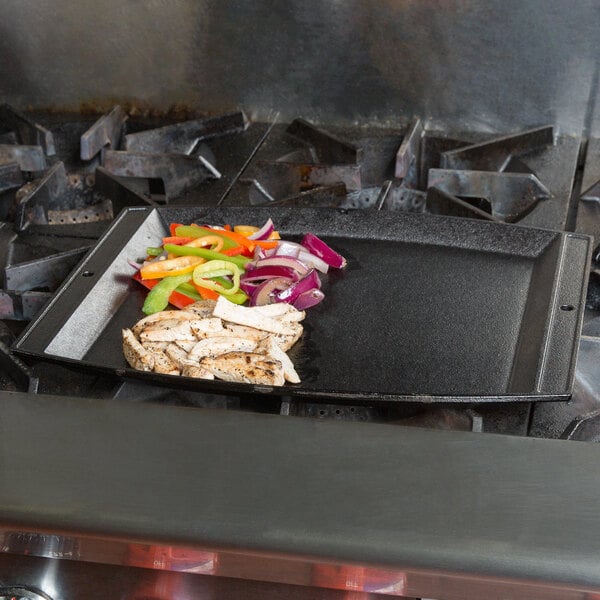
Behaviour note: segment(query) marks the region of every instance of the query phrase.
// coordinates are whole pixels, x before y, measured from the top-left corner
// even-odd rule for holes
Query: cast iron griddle
[[[326,401],[369,402],[415,401],[419,402],[552,400],[569,398],[584,306],[591,241],[587,236],[449,217],[391,212],[280,208],[212,208],[166,207],[126,209],[68,279],[36,320],[31,323],[14,346],[17,354],[110,372],[151,382],[215,393],[268,393]],[[303,382],[278,388],[202,380],[135,371],[127,366],[121,350],[121,328],[132,326],[140,317],[145,291],[130,278],[133,271],[127,260],[143,257],[146,247],[158,245],[170,222],[262,224],[270,215],[284,238],[296,239],[310,231],[321,237],[348,259],[347,269],[322,276],[325,301],[308,311],[304,336],[289,353]]]

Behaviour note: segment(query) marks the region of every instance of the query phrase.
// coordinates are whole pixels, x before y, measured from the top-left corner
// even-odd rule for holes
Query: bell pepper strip
[[[183,245],[189,243],[196,238],[189,237],[173,236],[163,237],[162,241],[163,245],[168,243],[171,244]]]
[[[148,315],[164,310],[168,305],[178,286],[191,280],[191,274],[186,274],[177,276],[169,277],[159,280],[152,287],[146,298],[141,311]],[[189,298],[190,302],[184,305],[190,304],[196,300]],[[145,285],[147,281],[141,281]],[[179,293],[180,297],[184,295]]]
[[[207,260],[222,260],[230,262],[242,269],[251,261],[250,259],[242,256],[230,256],[204,248],[199,248],[187,246],[180,246],[167,244],[164,249],[168,252],[180,256],[194,256],[201,257]]]
[[[255,226],[247,225],[236,225],[233,229],[234,232],[244,236],[247,237],[260,230],[259,229],[259,228]]]
[[[194,286],[199,295],[205,300],[217,300],[219,296],[219,293],[213,290],[200,286],[194,285]]]
[[[223,236],[224,230],[219,230],[196,226],[197,225],[179,225],[176,230],[176,235],[183,237],[199,238],[207,236],[217,236],[223,240],[223,247],[228,248],[239,245],[224,235]]]
[[[212,260],[195,267],[193,274],[193,281],[196,287],[204,287],[217,292],[225,296],[230,296],[239,291],[240,279],[242,271],[238,266],[225,260]],[[226,288],[219,283],[212,280],[212,278],[225,276],[232,275],[232,287]]]
[[[211,235],[207,235],[202,237],[196,238],[191,238],[190,241],[183,245],[191,247],[202,247],[211,246],[209,249],[219,253],[222,250],[224,245],[224,241],[222,237]]]
[[[229,301],[233,303],[242,305],[246,303],[250,299],[248,295],[241,289],[233,295],[226,296]],[[227,289],[232,286],[232,282],[228,279],[224,277],[216,277],[214,280],[223,287]]]
[[[182,309],[197,300],[197,297],[192,297],[180,291],[176,290],[169,295],[169,303],[177,308]],[[136,281],[149,290],[153,289],[161,281],[160,279],[146,280],[142,280],[138,270],[132,277]]]
[[[141,279],[157,279],[172,276],[177,276],[192,272],[194,268],[205,261],[204,258],[196,256],[184,256],[178,255],[176,258],[154,261],[147,264],[140,269]]]
[[[202,298],[198,291],[193,284],[193,282],[189,282],[183,283],[178,286],[175,293],[180,293],[190,298],[194,301],[202,300]]]
[[[224,230],[228,231],[232,231],[232,226],[229,224],[225,224],[223,227]]]
[[[169,226],[170,235],[173,237],[174,237],[178,234],[175,233],[177,228],[183,226],[183,224],[175,223],[171,223]]]
[[[163,253],[163,248],[161,247],[148,247],[145,253],[149,256],[158,256]]]
[[[219,250],[221,251],[219,252],[227,256],[236,256],[242,253],[245,249],[241,246],[239,246],[232,248]]]

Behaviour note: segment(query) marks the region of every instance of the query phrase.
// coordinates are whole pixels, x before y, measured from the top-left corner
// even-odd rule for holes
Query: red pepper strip
[[[202,298],[206,300],[216,300],[220,297],[217,291],[212,290],[193,284],[196,289]]]
[[[175,230],[179,227],[183,225],[182,224],[176,223],[171,223],[169,226],[169,230],[172,237],[176,236]]]
[[[170,294],[169,303],[178,308],[181,309],[196,301],[195,300],[179,292],[175,291]],[[131,277],[146,288],[150,290],[162,280],[159,279],[152,279],[142,280],[139,271]]]
[[[226,249],[222,249],[219,253],[229,256],[235,256],[241,254],[246,250],[243,246],[235,246],[237,247]]]
[[[223,226],[226,231],[232,231],[232,226],[230,224],[226,224]]]
[[[170,244],[183,245],[189,243],[196,238],[187,237],[175,236],[165,237],[162,240],[163,245],[166,244]]]

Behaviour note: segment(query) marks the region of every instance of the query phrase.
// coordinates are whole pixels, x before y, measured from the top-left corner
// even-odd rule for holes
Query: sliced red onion
[[[307,250],[303,248],[297,258],[308,267],[313,268],[323,273],[328,273],[329,265],[325,261],[311,253]]]
[[[299,279],[298,271],[294,268],[288,266],[278,265],[265,265],[267,266],[262,266],[251,268],[244,274],[242,276],[241,280],[245,282],[251,282],[278,277],[284,277],[294,281]]]
[[[275,249],[272,249],[268,251],[267,251],[259,246],[256,246],[254,250],[253,256],[253,260],[257,261],[267,257],[271,251]]]
[[[256,232],[249,236],[248,235],[248,239],[255,240],[266,240],[271,234],[274,230],[274,225],[270,217],[265,224]]]
[[[320,279],[317,272],[312,268],[303,278],[289,286],[288,288],[275,294],[274,301],[279,302],[285,302],[291,304],[293,304],[300,295],[312,289],[319,289],[321,285]]]
[[[143,264],[134,261],[130,259],[127,260],[127,261],[130,266],[139,271],[141,269],[142,265]]]
[[[293,242],[283,240],[279,242],[276,248],[273,253],[278,255],[285,256],[289,256],[297,258],[300,252],[304,249],[300,244]]]
[[[272,266],[282,266],[292,268],[301,276],[305,275],[308,271],[307,266],[297,259],[287,256],[274,255],[270,257],[260,260],[253,264],[253,268]],[[250,273],[253,269],[249,269]]]
[[[293,305],[295,309],[302,311],[312,307],[319,303],[324,299],[325,295],[321,290],[317,289],[311,289],[299,295],[294,302]]]
[[[279,292],[288,288],[293,281],[290,279],[282,277],[271,279],[258,286],[251,296],[251,306],[260,306],[270,304],[274,302],[274,295]]]
[[[240,289],[249,296],[251,297],[259,286],[261,285],[261,282],[250,282],[240,281]]]
[[[307,233],[302,240],[301,245],[308,249],[313,254],[324,260],[329,265],[336,268],[343,268],[346,264],[346,260],[323,241],[315,235],[311,233]]]

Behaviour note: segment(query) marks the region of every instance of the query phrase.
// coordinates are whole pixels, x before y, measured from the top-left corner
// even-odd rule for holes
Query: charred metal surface
[[[95,222],[108,220],[112,220],[114,216],[112,204],[110,200],[105,200],[90,206],[81,208],[77,208],[69,210],[47,210],[46,216],[48,225],[67,224],[78,224]]]
[[[53,156],[56,152],[52,132],[29,119],[25,114],[6,104],[0,105],[0,124],[16,133],[19,144],[28,145],[41,146],[47,156]]]
[[[600,138],[592,138],[588,140],[582,183],[581,186],[582,191],[581,194],[581,200],[600,202]]]
[[[167,153],[174,153],[189,154],[193,152],[199,140],[208,139],[212,137],[245,131],[248,123],[243,112],[239,111],[208,118],[182,122],[150,130],[125,135],[124,149],[129,152],[137,152],[154,154]]]
[[[0,376],[7,375],[14,383],[16,387],[13,391],[19,391],[31,393],[36,393],[38,388],[38,379],[32,376],[30,369],[17,357],[12,354],[9,347],[0,340]],[[0,294],[0,303],[3,297]]]
[[[37,315],[52,296],[52,292],[0,290],[0,319],[5,319],[15,321],[30,321]]]
[[[17,291],[39,290],[44,291],[55,291],[65,278],[89,250],[89,246],[85,246],[38,259],[6,266],[4,270],[4,281],[6,290]]]
[[[442,190],[435,187],[431,187],[427,189],[426,200],[427,211],[434,214],[451,215],[469,218],[477,218],[500,222],[502,220],[476,206]]]
[[[23,231],[29,223],[48,224],[47,210],[60,203],[61,196],[65,194],[68,186],[67,176],[64,165],[61,161],[52,166],[48,171],[34,188],[26,194],[19,202],[17,208],[15,222],[17,231]]]
[[[343,183],[349,191],[361,189],[361,176],[360,167],[356,165],[336,165],[301,163],[277,161],[258,161],[255,166],[255,179],[262,188],[275,200],[280,200],[317,186],[324,186]]]
[[[164,185],[167,199],[172,199],[184,192],[209,179],[219,179],[220,173],[202,156],[195,157],[182,154],[150,154],[109,150],[104,150],[102,154],[102,165],[106,170],[114,175],[140,178],[161,179]]]
[[[402,185],[392,185],[386,195],[381,205],[381,210],[387,210],[407,212],[424,212],[425,208],[426,193],[418,190],[413,189]]]
[[[525,153],[553,143],[554,139],[553,126],[545,126],[516,134],[500,137],[482,143],[470,145],[459,149],[447,151],[442,154],[441,167],[445,169],[454,169],[492,171],[503,171],[513,156]]]
[[[156,206],[156,202],[138,193],[134,190],[127,186],[126,182],[121,179],[114,176],[102,167],[98,167],[95,172],[95,189],[112,202],[112,213],[115,217],[124,207],[141,206],[149,205]]]
[[[411,124],[399,148],[396,156],[395,177],[403,179],[407,186],[413,188],[417,187],[420,166],[419,162],[421,151],[421,142],[424,131],[420,119],[416,118]]]
[[[0,147],[0,163],[17,163],[22,171],[34,172],[46,169],[46,158],[41,146],[31,145],[18,145],[2,144]]]
[[[19,188],[23,183],[23,179],[21,169],[18,163],[10,163],[0,164],[0,192],[10,189]]]
[[[427,186],[428,174],[429,169],[434,168],[439,168],[441,165],[441,157],[444,152],[469,145],[469,142],[447,137],[440,132],[427,132],[422,136],[421,144],[419,178],[419,189],[425,190]]]
[[[461,170],[429,169],[428,187],[435,187],[452,195],[470,198],[479,198],[487,200],[491,205],[492,215],[506,222],[514,222],[531,211],[540,200],[548,199],[551,195],[549,191],[535,175]]]
[[[297,195],[271,202],[271,206],[293,206],[298,208],[319,207],[337,208],[345,205],[347,191],[346,186],[342,183],[325,186],[320,186],[301,192]],[[250,201],[253,205],[253,192],[251,188],[250,193]]]
[[[82,160],[90,160],[100,152],[104,147],[108,146],[114,149],[118,150],[124,124],[128,118],[123,109],[117,105],[107,114],[103,116],[82,135],[80,141],[80,156]]]
[[[384,186],[370,187],[348,193],[342,208],[361,209],[368,209],[377,207],[382,195],[388,193],[384,190],[385,184],[384,182]]]
[[[349,142],[342,139],[314,125],[303,119],[294,119],[287,129],[287,133],[306,142],[315,149],[317,157],[317,162],[326,163],[339,164],[352,163],[356,164],[360,162],[363,154],[362,149]]]

